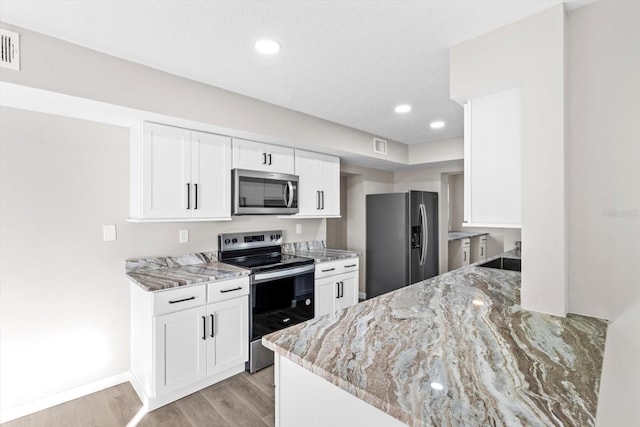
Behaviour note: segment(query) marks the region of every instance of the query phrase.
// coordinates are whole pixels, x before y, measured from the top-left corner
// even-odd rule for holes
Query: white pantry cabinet
[[[294,174],[294,150],[290,148],[277,146],[238,138],[233,138],[233,169],[246,169],[288,174]]]
[[[248,304],[249,282],[248,277],[234,279],[155,292],[144,291],[135,284],[131,284],[131,362],[132,384],[148,411],[155,409],[243,371],[248,357]]]
[[[510,90],[470,100],[465,104],[464,153],[464,209],[464,226],[512,228],[519,228],[521,224],[521,105],[519,89]]]
[[[231,215],[230,181],[231,177],[231,138],[219,135],[145,122],[138,131],[132,129],[131,152],[131,220],[146,221],[229,220]]]
[[[315,274],[315,317],[335,312],[356,304],[358,301],[359,279],[359,258],[349,258],[341,260],[317,264]]]
[[[298,193],[299,205],[299,213],[293,217],[340,217],[340,158],[301,150],[295,150],[295,172],[299,177]]]

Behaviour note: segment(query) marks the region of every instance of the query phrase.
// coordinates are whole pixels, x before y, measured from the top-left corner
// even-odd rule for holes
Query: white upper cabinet
[[[521,223],[521,106],[519,90],[514,89],[470,100],[465,105],[464,159],[465,201],[464,217],[465,225],[489,227],[518,228]]]
[[[299,150],[295,150],[295,171],[299,178],[298,190],[299,210],[297,216],[314,217],[331,217],[340,216],[340,159],[336,157]]]
[[[133,132],[131,144],[131,219],[136,220],[168,221],[209,220],[230,219],[231,139],[228,137],[152,123],[143,123],[141,132]]]
[[[233,138],[233,168],[265,171],[277,173],[294,174],[294,149],[283,147],[252,141],[237,138]]]

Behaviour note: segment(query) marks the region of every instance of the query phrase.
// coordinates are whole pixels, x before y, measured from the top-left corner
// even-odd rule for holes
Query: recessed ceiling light
[[[445,122],[443,121],[435,121],[430,123],[430,127],[433,129],[439,129],[444,127],[445,126]]]
[[[395,112],[398,113],[405,113],[410,112],[412,108],[411,106],[407,104],[402,104],[404,105],[399,105],[395,107]]]
[[[443,390],[444,388],[444,386],[440,383],[436,382],[432,382],[430,385],[432,389],[439,391]]]
[[[260,53],[267,54],[273,54],[277,53],[280,49],[280,45],[276,42],[272,40],[262,39],[264,40],[259,40],[255,43],[255,47]]]

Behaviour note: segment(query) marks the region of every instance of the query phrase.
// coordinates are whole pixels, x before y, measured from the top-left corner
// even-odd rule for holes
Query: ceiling
[[[250,1],[140,0],[64,1],[0,0],[0,17],[2,21],[52,36],[108,54],[335,122],[407,144],[421,143],[462,136],[463,108],[449,99],[448,48],[454,45],[557,4],[560,0],[337,1]],[[280,52],[272,57],[259,54],[253,48],[255,41],[263,38],[275,39],[281,46]],[[412,111],[402,115],[394,113],[397,104],[411,104]],[[428,124],[435,120],[445,120],[445,128],[434,130]]]

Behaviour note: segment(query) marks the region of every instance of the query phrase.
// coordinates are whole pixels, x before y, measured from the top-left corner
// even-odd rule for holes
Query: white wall
[[[127,129],[92,122],[18,110],[2,107],[0,111],[0,270],[0,411],[129,371],[129,284],[124,273],[124,260],[131,257],[178,254],[217,249],[217,234],[222,232],[269,229],[283,229],[286,241],[325,239],[325,220],[280,220],[274,217],[236,217],[229,222],[175,223],[128,223],[129,207],[129,133]],[[116,224],[118,241],[102,242],[102,226],[106,224]],[[190,243],[178,245],[178,229],[190,230]],[[303,234],[295,235],[295,223],[302,223]]]
[[[567,309],[567,278],[565,190],[564,101],[564,48],[565,16],[562,3],[542,12],[453,47],[450,51],[450,96],[459,102],[513,87],[520,87],[522,97],[522,219],[523,263],[521,296],[523,308],[565,316]]]
[[[330,218],[326,219],[326,243],[327,247],[339,249],[348,249],[347,232],[348,226],[347,215],[348,207],[347,186],[348,176],[340,176],[340,212],[341,218]]]
[[[609,319],[604,365],[597,415],[597,425],[602,427],[637,425],[640,418],[640,285],[637,266],[640,259],[640,142],[640,24],[640,2],[607,2],[601,1],[570,13],[568,23],[568,125],[569,129],[567,151],[568,167],[569,311]]]
[[[0,80],[26,86],[165,115],[220,127],[220,132],[236,130],[270,138],[268,142],[275,142],[285,145],[293,145],[343,156],[362,155],[387,162],[407,163],[407,145],[388,140],[388,155],[373,153],[373,135],[354,129],[261,101],[100,53],[83,47],[4,23],[0,23],[1,27],[20,33],[21,53],[21,68],[19,72],[0,68]]]

